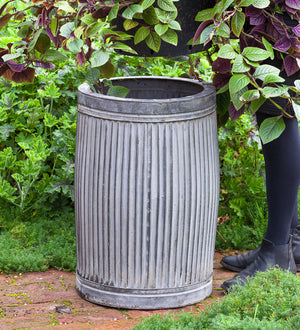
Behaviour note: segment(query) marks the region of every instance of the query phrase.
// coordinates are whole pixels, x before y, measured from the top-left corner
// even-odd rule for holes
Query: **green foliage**
[[[216,247],[220,249],[230,248],[249,249],[256,247],[262,239],[265,232],[267,221],[267,213],[266,194],[264,182],[264,162],[258,138],[255,135],[255,126],[249,115],[244,115],[238,122],[234,122],[229,121],[224,127],[219,130],[220,173],[221,180],[220,186],[219,222]]]
[[[74,211],[70,208],[59,204],[57,210],[47,208],[37,214],[33,213],[29,219],[25,222],[22,217],[18,217],[12,208],[8,210],[0,208],[0,272],[10,273],[34,271],[43,271],[52,268],[75,271],[76,263],[76,245],[75,232]]]
[[[42,71],[35,83],[31,85],[17,85],[13,83],[1,83],[0,88],[1,94],[0,105],[0,205],[15,205],[22,214],[42,206],[47,201],[55,202],[55,197],[73,199],[73,186],[76,126],[76,96],[78,83],[76,79],[76,74],[70,69],[59,69],[51,73]],[[54,199],[53,192],[57,192]]]
[[[262,273],[258,273],[254,278],[250,279],[245,287],[238,287],[221,300],[212,304],[208,310],[197,315],[186,313],[182,313],[178,316],[170,314],[166,316],[156,315],[146,319],[140,324],[135,327],[135,329],[160,330],[183,329],[233,329],[237,330],[242,329],[295,329],[300,327],[300,302],[299,298],[300,294],[300,277],[288,272],[284,272],[278,269],[273,269]]]

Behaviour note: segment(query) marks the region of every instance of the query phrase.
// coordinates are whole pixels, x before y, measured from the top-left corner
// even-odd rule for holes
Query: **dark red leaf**
[[[285,51],[289,50],[289,49],[291,46],[291,40],[287,37],[283,37],[274,44],[274,48],[279,49],[277,50]]]
[[[76,58],[79,64],[79,65],[83,65],[82,64],[87,62],[87,61],[84,54],[83,50],[82,49],[80,53],[77,53]]]
[[[234,106],[233,103],[230,103],[229,110],[229,115],[232,121],[236,120],[237,119],[244,113],[245,105],[244,105],[237,111]]]
[[[228,59],[218,58],[213,62],[212,66],[212,70],[215,72],[226,73],[231,71],[231,60]]]
[[[6,62],[11,70],[15,72],[22,72],[26,64],[27,63],[17,63],[11,60],[9,60]]]
[[[103,7],[99,9],[92,13],[92,17],[97,19],[101,18],[99,19],[107,17],[112,8],[113,7]]]
[[[286,56],[284,60],[284,64],[285,70],[288,76],[290,76],[299,71],[299,67],[297,62],[296,59],[291,56]]]
[[[231,77],[231,74],[227,73],[216,73],[213,77],[213,85],[217,88],[215,89],[219,89],[226,85],[229,81]]]

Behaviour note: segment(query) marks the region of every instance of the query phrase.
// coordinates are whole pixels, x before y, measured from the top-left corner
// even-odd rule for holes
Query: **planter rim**
[[[131,76],[127,77],[114,77],[109,80],[115,81],[138,80],[165,80],[182,82],[189,83],[203,87],[203,89],[201,92],[182,97],[172,98],[159,98],[155,99],[135,98],[127,98],[111,96],[106,95],[98,93],[92,91],[88,84],[86,83],[81,84],[78,89],[81,93],[89,95],[99,99],[99,98],[109,100],[121,100],[124,102],[152,103],[155,102],[160,101],[172,103],[173,102],[181,102],[185,100],[191,100],[192,98],[203,97],[213,94],[215,92],[215,88],[212,84],[205,82],[199,82],[199,81],[187,78],[183,78],[160,76]]]

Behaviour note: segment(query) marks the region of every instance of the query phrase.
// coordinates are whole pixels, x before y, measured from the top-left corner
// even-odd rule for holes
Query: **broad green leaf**
[[[282,87],[276,87],[266,86],[260,91],[262,91],[262,95],[266,98],[271,98],[280,96],[284,95],[288,92],[288,88]]]
[[[230,44],[224,44],[219,50],[217,56],[222,58],[229,59],[235,59],[237,55],[233,48]]]
[[[64,37],[69,38],[71,33],[74,31],[75,27],[75,26],[74,22],[71,22],[67,23],[61,26],[60,31],[60,35]]]
[[[140,5],[141,5],[144,10],[151,6],[152,6],[155,1],[156,0],[143,0]]]
[[[177,15],[177,10],[175,11],[167,12],[158,8],[155,8],[156,13],[159,18],[160,22],[167,24],[176,19]]]
[[[279,76],[280,71],[281,70],[273,66],[265,64],[263,64],[256,68],[256,69],[253,75],[254,78],[259,79],[263,81],[267,75],[274,75]]]
[[[44,30],[41,30],[37,31],[34,37],[29,44],[28,49],[30,51],[34,49],[38,39],[43,31]]]
[[[205,42],[206,41],[211,38],[211,37],[214,33],[215,29],[214,25],[209,25],[211,26],[207,26],[202,32],[199,39],[199,43],[201,44]]]
[[[243,50],[242,54],[246,57],[251,61],[261,61],[267,59],[269,56],[270,58],[270,53],[267,51],[260,48],[254,47],[247,47]]]
[[[20,57],[22,55],[18,53],[14,53],[12,54],[6,54],[2,56],[3,61],[7,62],[6,61],[15,59]]]
[[[51,20],[50,27],[51,33],[55,36],[57,33],[58,24],[58,20],[57,17],[53,17]]]
[[[250,78],[247,76],[243,74],[235,74],[230,78],[229,83],[229,90],[231,95],[236,93],[245,87],[250,83]]]
[[[156,52],[158,52],[160,48],[161,43],[161,39],[158,34],[154,31],[150,31],[150,33],[145,40],[148,47]],[[168,30],[171,31],[173,30]]]
[[[247,103],[257,99],[260,97],[260,94],[258,90],[249,90],[245,92],[240,98],[240,99],[243,103]]]
[[[263,96],[261,96],[257,99],[252,101],[250,105],[250,110],[251,108],[252,113],[255,113],[262,105],[266,100]]]
[[[90,37],[97,36],[102,29],[105,23],[101,22],[97,22],[95,23],[94,23],[89,26],[88,35]]]
[[[230,36],[230,30],[229,26],[225,23],[223,23],[218,27],[217,32],[216,34],[221,37],[225,38],[229,38]]]
[[[168,27],[174,30],[181,30],[181,28],[180,23],[174,20],[173,20],[168,23]]]
[[[264,79],[263,82],[264,86],[265,85],[272,83],[280,83],[285,81],[285,79],[277,75],[269,74],[267,74]]]
[[[157,3],[158,7],[162,9],[162,10],[171,11],[177,10],[177,9],[172,0],[157,0]]]
[[[159,19],[154,8],[152,6],[143,11],[143,19],[145,22],[146,23],[150,25],[154,25],[159,23]]]
[[[245,14],[242,12],[237,11],[235,15],[232,17],[231,22],[231,28],[233,33],[238,37],[239,37],[244,25],[245,21]]]
[[[267,8],[270,4],[270,0],[256,0],[252,5],[257,8],[262,9]]]
[[[177,46],[178,41],[178,37],[176,32],[172,30],[168,30],[167,32],[162,35],[161,34],[161,39],[166,42],[173,45]]]
[[[258,0],[242,0],[240,3],[240,4],[242,7],[246,7],[251,5],[257,1]]]
[[[123,24],[125,32],[126,31],[127,31],[137,26],[138,24],[138,22],[132,20],[126,19]]]
[[[268,143],[279,137],[284,130],[285,128],[285,124],[283,118],[280,116],[276,117],[271,117],[264,120],[261,125],[259,130],[259,134],[263,144],[267,144]]]
[[[274,52],[272,44],[267,41],[264,37],[262,37],[262,41],[266,49],[270,54],[270,57],[273,61],[274,57]]]
[[[57,118],[51,114],[47,112],[45,112],[44,117],[44,122],[45,126],[50,127],[51,127],[55,126],[58,122]]]
[[[131,5],[132,6],[126,8],[122,14],[123,17],[127,19],[132,19],[136,13],[142,13],[143,11],[143,10],[142,6],[137,4],[135,4]]]
[[[115,66],[109,61],[107,62],[103,65],[99,67],[101,73],[104,77],[108,79],[112,77],[114,74],[115,70]]]
[[[135,55],[138,53],[129,46],[123,43],[119,42],[115,42],[113,45],[114,50],[115,49],[118,49],[128,53],[135,54]]]
[[[300,105],[293,101],[292,102],[293,110],[294,110],[297,120],[300,121]]]
[[[129,92],[130,90],[128,88],[121,86],[114,86],[110,87],[107,93],[107,95],[117,97],[125,98]]]
[[[94,52],[91,58],[91,66],[92,68],[97,67],[99,67],[105,64],[109,59],[109,54],[110,53],[99,50],[99,51]]]
[[[295,86],[298,91],[300,92],[300,80],[295,80],[294,83]]]
[[[98,83],[98,81],[100,77],[100,69],[98,68],[89,68],[87,71],[86,75],[86,79],[87,81],[90,85],[94,85],[94,84]]]
[[[155,29],[156,33],[160,36],[164,34],[168,30],[168,26],[163,24],[157,24],[154,29]]]
[[[234,1],[235,0],[223,0],[222,2],[221,0],[222,6],[222,11],[220,12],[223,12],[229,8],[230,6]]]
[[[195,20],[200,22],[210,20],[212,20],[214,16],[214,11],[210,8],[206,9],[205,9],[199,12],[198,13],[196,16]]]
[[[112,8],[109,13],[107,19],[108,23],[109,22],[117,17],[119,10],[119,8],[120,4],[118,3],[116,3]]]
[[[44,55],[44,59],[48,60],[49,61],[53,61],[57,60],[59,61],[63,61],[67,59],[67,56],[66,56],[60,52],[56,50],[55,50],[50,49],[46,51]]]
[[[66,1],[59,1],[55,3],[56,7],[60,10],[62,10],[67,13],[76,13],[75,9]]]
[[[87,14],[83,16],[82,15],[81,20],[82,22],[87,25],[90,25],[96,22],[97,20],[91,15],[93,14]]]
[[[245,62],[242,55],[240,54],[234,59],[232,68],[232,72],[236,73],[240,73],[247,72],[250,70],[250,66],[247,64]]]
[[[72,53],[79,53],[84,44],[83,40],[79,39],[74,39],[74,38],[70,40],[68,40],[67,45],[67,46]]]
[[[236,110],[238,111],[244,104],[240,99],[243,94],[247,91],[247,87],[246,87],[235,93],[230,93],[230,97],[233,104]]]
[[[143,26],[139,28],[135,34],[134,39],[134,43],[137,44],[142,41],[145,40],[150,33],[150,28],[148,27]]]
[[[81,26],[80,26],[76,28],[74,32],[75,37],[78,39],[80,39],[83,34],[85,30],[85,27]]]

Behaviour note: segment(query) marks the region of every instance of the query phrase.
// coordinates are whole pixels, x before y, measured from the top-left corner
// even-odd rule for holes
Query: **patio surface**
[[[199,303],[181,308],[176,309],[148,311],[115,309],[102,306],[95,305],[84,300],[79,297],[75,290],[75,274],[68,272],[53,270],[20,274],[4,275],[0,275],[0,329],[6,330],[13,329],[39,329],[43,328],[54,329],[76,329],[130,329],[144,318],[158,313],[163,314],[169,312],[177,313],[183,310],[193,313],[197,313],[204,310],[214,301],[223,297],[224,293],[220,286],[224,280],[231,278],[235,273],[227,271],[218,264],[225,253],[215,252],[214,267],[213,291],[210,297]]]

